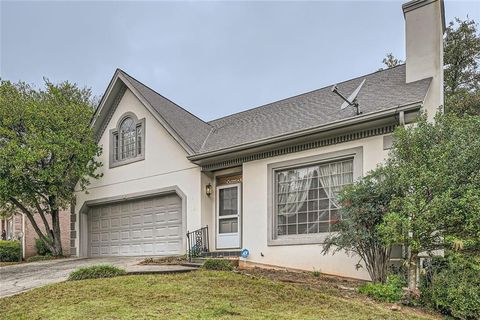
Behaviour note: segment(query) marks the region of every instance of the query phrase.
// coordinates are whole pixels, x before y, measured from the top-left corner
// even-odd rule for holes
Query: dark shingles
[[[333,122],[355,117],[355,111],[350,107],[340,110],[343,101],[338,96],[331,92],[330,86],[289,98],[208,122],[203,121],[128,75],[123,73],[130,82],[191,149],[197,154],[219,150],[230,147],[253,142],[324,125]],[[347,96],[351,94],[365,78],[366,80],[357,97],[363,115],[389,109],[408,104],[423,101],[430,85],[431,78],[405,84],[405,64],[393,68],[377,72],[343,82],[337,85],[340,92]]]
[[[355,111],[350,107],[340,110],[343,101],[338,96],[331,92],[331,86],[272,103],[208,122],[214,129],[199,153],[204,153],[277,136],[323,125],[356,116]],[[365,78],[366,80],[357,98],[362,112],[366,114],[388,109],[407,104],[423,101],[428,90],[431,79],[426,79],[407,84],[405,82],[405,64],[397,67],[377,72],[340,83],[337,86],[344,95],[349,96]]]
[[[122,71],[123,74],[127,79],[150,104],[157,112],[170,126],[176,133],[194,152],[198,152],[206,138],[212,129],[212,127],[208,124],[192,114],[156,92]]]

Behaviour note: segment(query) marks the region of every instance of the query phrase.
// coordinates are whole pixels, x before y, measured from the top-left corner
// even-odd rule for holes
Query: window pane
[[[299,224],[298,227],[298,234],[307,234],[308,232],[308,224],[304,223],[305,224]]]
[[[119,134],[120,138],[121,151],[120,155],[120,159],[126,159],[131,158],[136,156],[136,126],[132,118],[126,118],[120,126]]]
[[[237,187],[233,187],[231,188],[227,188],[219,189],[219,214],[220,216],[231,215],[236,215],[238,212],[237,189]]]
[[[236,233],[238,230],[238,223],[237,218],[230,218],[226,219],[220,219],[219,222],[219,233]]]
[[[276,182],[277,182],[275,187],[277,204],[276,209],[277,219],[275,220],[277,225],[277,235],[288,235],[312,233],[329,232],[331,224],[338,222],[341,218],[338,209],[339,206],[337,198],[338,194],[344,186],[353,183],[353,159],[339,161],[306,167],[289,169],[281,171],[275,172]]]

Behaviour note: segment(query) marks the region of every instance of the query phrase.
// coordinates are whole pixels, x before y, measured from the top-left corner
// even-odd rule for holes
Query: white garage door
[[[89,256],[127,256],[183,254],[182,204],[180,198],[173,194],[103,205],[93,207],[88,211],[89,249]]]

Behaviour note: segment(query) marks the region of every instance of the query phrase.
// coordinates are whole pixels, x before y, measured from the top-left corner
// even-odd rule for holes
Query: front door
[[[227,185],[224,185],[217,187],[217,205],[216,203],[217,211],[217,226],[216,230],[217,238],[216,245],[217,243],[217,249],[227,249],[240,248],[241,214],[241,184],[231,184]]]

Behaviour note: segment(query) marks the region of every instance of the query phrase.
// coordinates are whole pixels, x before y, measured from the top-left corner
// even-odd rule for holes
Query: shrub
[[[233,266],[231,262],[227,260],[219,259],[208,259],[204,262],[203,267],[204,269],[211,270],[225,271],[229,271],[233,270]]]
[[[20,260],[21,258],[21,249],[20,242],[18,241],[10,241],[0,240],[0,262],[15,262]]]
[[[42,239],[36,238],[35,241],[35,247],[38,255],[43,256],[50,255],[52,254],[50,249],[47,247],[45,243]]]
[[[398,275],[390,275],[387,279],[386,283],[368,283],[363,285],[359,287],[359,292],[375,299],[376,300],[384,302],[398,302],[402,299],[403,295],[403,287],[407,284],[404,278]]]
[[[320,277],[321,276],[321,272],[318,270],[314,270],[312,273],[313,276],[316,277]]]
[[[26,259],[27,262],[34,262],[39,261],[50,260],[55,259],[55,257],[47,254],[48,255],[38,255],[32,256]]]
[[[80,268],[70,273],[68,280],[78,280],[89,279],[104,278],[108,278],[127,274],[125,270],[111,265],[96,265],[92,266]]]
[[[421,298],[423,303],[445,314],[460,319],[477,319],[480,314],[480,256],[467,255],[456,253],[450,253],[445,258],[439,257],[435,257],[428,266],[426,274],[423,276],[420,288],[421,292]]]

